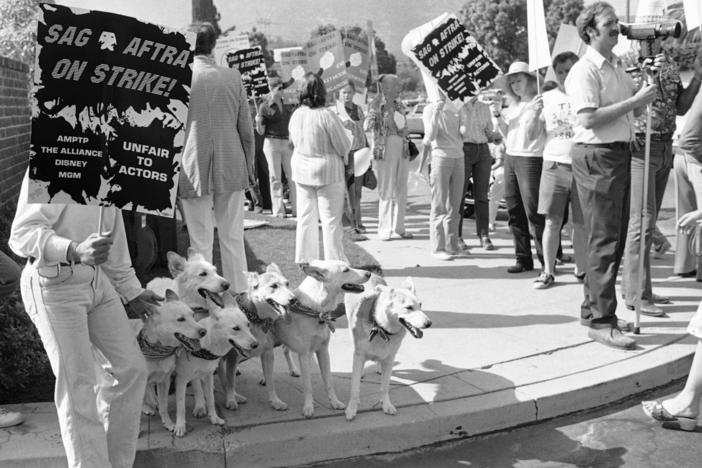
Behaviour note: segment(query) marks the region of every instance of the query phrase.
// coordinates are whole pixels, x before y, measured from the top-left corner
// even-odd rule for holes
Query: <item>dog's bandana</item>
[[[263,319],[259,316],[254,302],[249,297],[248,293],[244,292],[235,296],[236,303],[245,314],[247,318],[252,324],[260,326],[264,333],[268,333],[273,326],[274,320],[270,318]]]
[[[174,354],[178,348],[178,346],[165,346],[158,343],[152,343],[147,340],[145,334],[145,329],[142,327],[137,336],[137,341],[144,357],[152,360],[163,359]]]
[[[319,324],[326,324],[329,328],[331,332],[335,332],[335,327],[333,322],[335,322],[336,318],[332,316],[330,312],[318,312],[304,305],[299,301],[295,301],[288,305],[288,309],[292,312],[308,316],[309,317],[317,319]]]
[[[195,357],[206,360],[215,360],[220,358],[223,356],[219,356],[212,353],[208,350],[204,348],[200,348],[202,349],[196,351],[192,351],[189,353]]]

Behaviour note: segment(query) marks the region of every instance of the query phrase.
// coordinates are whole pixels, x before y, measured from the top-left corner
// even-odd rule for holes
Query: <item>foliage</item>
[[[34,59],[34,53],[36,38],[36,18],[39,0],[0,0],[0,56],[10,58],[32,66]],[[45,3],[54,3],[53,0],[41,0]]]
[[[484,48],[489,56],[503,69],[508,68],[509,64],[516,60],[528,60],[527,8],[524,0],[469,0],[462,8],[460,12],[464,24],[468,30]],[[583,7],[583,0],[544,0],[547,31],[552,46],[561,23],[569,23],[573,24]]]
[[[396,73],[397,69],[397,61],[394,55],[388,51],[383,40],[375,34],[375,49],[378,65],[379,73]],[[367,38],[367,30],[361,27],[356,25],[354,26],[344,26],[339,29],[343,38],[347,35],[353,35],[364,39]],[[334,24],[318,25],[311,33],[310,37],[313,38],[329,33],[338,29]]]

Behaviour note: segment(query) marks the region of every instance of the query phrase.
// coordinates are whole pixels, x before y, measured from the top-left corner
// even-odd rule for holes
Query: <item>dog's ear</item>
[[[282,272],[279,267],[276,263],[271,263],[267,266],[266,271],[266,272],[270,272],[275,273],[282,275]]]
[[[186,260],[177,253],[172,251],[168,251],[167,254],[168,266],[170,274],[174,278],[184,271],[184,268]]]
[[[407,289],[414,295],[416,295],[416,291],[414,283],[411,277],[407,277],[404,283],[403,282],[403,286]]]
[[[303,264],[302,267],[303,272],[308,276],[312,277],[318,281],[323,282],[325,278],[325,271],[318,267],[307,264]]]
[[[165,295],[166,301],[168,302],[173,301],[177,301],[179,300],[179,296],[173,290],[169,289],[167,289]]]
[[[254,272],[246,272],[247,276],[247,280],[249,287],[253,289],[257,289],[259,284],[259,277],[258,273]]]

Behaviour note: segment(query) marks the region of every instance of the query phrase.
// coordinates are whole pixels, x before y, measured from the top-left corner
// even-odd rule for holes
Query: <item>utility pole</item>
[[[215,0],[191,0],[192,10],[192,19],[193,23],[200,22],[209,22],[213,25],[218,36],[222,33],[217,22],[222,18],[219,13],[213,2]]]

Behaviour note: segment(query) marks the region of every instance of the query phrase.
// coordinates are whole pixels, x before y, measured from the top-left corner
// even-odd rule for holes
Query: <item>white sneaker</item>
[[[24,420],[22,413],[10,411],[0,407],[0,428],[5,428],[21,424]]]
[[[436,258],[441,260],[448,261],[453,260],[454,257],[445,251],[439,251],[431,253],[433,254],[431,255]]]

